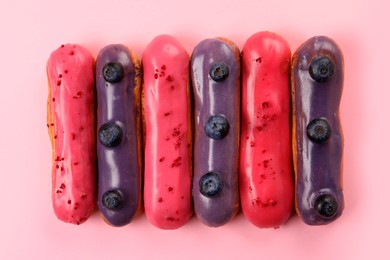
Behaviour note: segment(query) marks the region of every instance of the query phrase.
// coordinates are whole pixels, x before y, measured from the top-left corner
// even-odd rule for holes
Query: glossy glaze
[[[98,178],[98,207],[107,222],[114,226],[122,226],[128,224],[139,210],[141,206],[141,173],[142,169],[141,152],[141,132],[140,87],[141,79],[140,64],[139,60],[123,45],[116,44],[107,46],[100,51],[96,61],[96,80],[97,102],[97,130],[99,130],[103,124],[114,122],[119,126],[122,131],[122,138],[120,143],[112,147],[108,147],[102,144],[97,136]],[[117,210],[110,210],[103,205],[103,195],[110,190],[120,191],[123,196],[123,201]],[[103,75],[103,69],[109,63],[115,63],[120,64],[123,69],[123,77],[117,82],[111,83],[106,80]]]
[[[154,38],[144,51],[142,59],[144,77],[143,90],[144,96],[145,138],[145,169],[144,202],[145,212],[148,219],[153,225],[163,229],[173,229],[178,228],[187,223],[192,214],[191,196],[190,192],[191,182],[191,145],[190,110],[189,77],[189,55],[176,39],[167,35],[161,35]]]
[[[195,127],[194,138],[194,164],[193,193],[195,214],[201,222],[209,226],[220,226],[228,222],[237,213],[239,201],[238,196],[238,172],[239,150],[239,126],[240,118],[239,114],[240,94],[240,67],[239,50],[234,44],[222,39],[207,39],[196,45],[191,58],[191,74],[194,97],[194,123]],[[206,134],[205,126],[210,116],[221,115],[229,122],[229,129],[227,135],[217,139],[212,139]],[[201,193],[199,179],[209,172],[217,172],[222,183],[220,192],[215,196],[206,196]],[[229,73],[227,77],[222,80],[213,80],[209,73],[213,64],[222,62],[227,66]]]
[[[339,114],[339,106],[341,98],[343,85],[343,59],[341,51],[335,42],[328,37],[320,36],[311,38],[298,48],[293,57],[292,68],[292,85],[294,104],[294,125],[293,134],[294,156],[294,165],[296,173],[296,203],[297,211],[305,223],[312,225],[318,225],[327,224],[333,221],[341,215],[344,205],[342,189],[342,164],[343,140]],[[310,77],[309,68],[311,61],[319,55],[329,57],[334,63],[334,74],[327,82],[317,82]],[[332,131],[330,139],[323,143],[314,143],[307,136],[306,129],[310,121],[317,118],[327,119]],[[324,194],[328,194],[334,197],[338,207],[336,214],[330,218],[323,218],[316,213],[314,203],[317,197]]]
[[[94,59],[88,51],[79,45],[66,44],[54,51],[47,62],[47,71],[49,86],[47,124],[52,145],[53,151],[52,180],[52,200],[55,213],[60,220],[74,224],[81,224],[93,213],[95,202],[95,177],[96,173],[95,122]]]
[[[293,204],[293,188],[291,142],[289,70],[291,55],[289,44],[281,37],[271,32],[260,32],[251,36],[244,45],[242,55],[243,76],[242,81],[242,124],[240,154],[240,172],[239,176],[241,204],[243,212],[248,220],[253,224],[262,228],[277,227],[286,222],[292,212]]]

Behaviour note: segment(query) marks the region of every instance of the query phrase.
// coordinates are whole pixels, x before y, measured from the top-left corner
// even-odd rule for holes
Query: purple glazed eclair
[[[239,51],[235,44],[225,39],[217,38],[215,39],[207,39],[199,43],[193,51],[191,61],[191,74],[194,97],[194,124],[195,128],[194,139],[194,159],[193,194],[195,214],[201,222],[208,226],[216,227],[224,225],[237,214],[239,201],[238,196],[239,132],[239,126],[240,118],[239,114],[240,100],[240,56]]]
[[[293,144],[294,166],[296,174],[296,208],[297,212],[305,223],[311,225],[322,225],[330,223],[340,216],[344,207],[342,180],[343,139],[339,113],[339,107],[343,86],[343,59],[342,52],[334,41],[328,37],[318,36],[308,40],[300,46],[293,56],[292,65],[293,127]]]
[[[114,226],[122,226],[128,224],[141,209],[141,176],[142,168],[141,145],[141,124],[140,93],[141,75],[139,59],[123,45],[116,44],[107,46],[102,49],[97,57],[96,68],[97,112],[97,141],[98,173],[98,207],[106,222]]]

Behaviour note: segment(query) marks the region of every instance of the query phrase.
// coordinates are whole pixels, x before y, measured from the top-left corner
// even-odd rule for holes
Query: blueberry
[[[102,71],[104,79],[108,82],[111,83],[117,83],[121,81],[124,75],[124,73],[122,65],[119,63],[109,62],[111,63],[107,63],[103,68],[103,71]]]
[[[228,121],[224,116],[220,115],[214,115],[209,117],[204,127],[204,130],[207,136],[215,140],[220,140],[224,138],[228,134],[230,126]]]
[[[307,135],[310,140],[316,143],[320,144],[326,142],[330,137],[332,133],[331,128],[329,124],[325,119],[318,118],[313,120],[308,124],[307,129]]]
[[[123,132],[122,131],[121,127],[117,124],[113,122],[108,122],[100,127],[98,134],[98,137],[101,144],[107,147],[113,147],[119,145],[122,139]]]
[[[333,62],[330,58],[323,56],[317,56],[317,57],[313,59],[310,65],[309,70],[310,75],[312,79],[318,82],[325,82],[327,81],[333,76],[334,72],[334,66]]]
[[[210,198],[215,197],[219,195],[222,189],[223,184],[218,173],[212,172],[208,172],[200,178],[199,183],[199,185],[200,193],[205,196]]]
[[[102,203],[104,207],[110,210],[114,210],[112,211],[118,210],[122,207],[123,203],[124,200],[123,195],[119,190],[111,190],[104,193],[102,199]]]
[[[209,74],[212,79],[217,82],[220,82],[224,80],[228,77],[229,71],[229,70],[226,64],[222,62],[217,62],[213,64],[210,69]]]
[[[335,216],[337,212],[338,206],[336,199],[332,195],[328,194],[322,194],[316,198],[314,205],[315,210],[318,215],[324,218],[331,218]]]

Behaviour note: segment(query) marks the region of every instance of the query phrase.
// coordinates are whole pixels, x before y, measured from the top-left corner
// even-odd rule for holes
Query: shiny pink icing
[[[250,37],[243,47],[242,60],[243,73],[242,80],[242,118],[239,180],[241,203],[243,212],[250,222],[259,227],[277,227],[287,221],[292,211],[293,201],[292,157],[291,144],[289,69],[291,54],[288,43],[278,35],[268,32],[260,32]]]
[[[192,214],[191,195],[191,149],[189,80],[189,57],[186,51],[175,38],[167,35],[159,35],[145,49],[142,59],[144,78],[144,86],[145,132],[146,136],[145,145],[145,169],[144,192],[144,203],[146,216],[152,224],[162,229],[174,229],[183,226],[190,218]]]
[[[83,223],[93,212],[95,205],[95,180],[96,170],[95,133],[94,126],[95,122],[94,113],[95,108],[94,103],[94,59],[88,51],[80,46],[68,44],[63,45],[52,53],[47,64],[47,69],[49,84],[48,110],[49,108],[48,126],[53,142],[52,191],[52,200],[55,214],[61,221],[77,224]]]

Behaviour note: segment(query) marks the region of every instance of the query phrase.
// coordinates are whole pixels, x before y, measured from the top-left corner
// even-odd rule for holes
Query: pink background
[[[390,229],[387,223],[390,211],[389,199],[390,171],[389,163],[390,137],[390,117],[385,113],[390,111],[389,29],[384,28],[390,24],[387,1],[329,0],[325,1],[299,0],[292,1],[202,0],[188,2],[180,0],[151,1],[147,0],[131,1],[119,0],[101,1],[91,0],[87,1],[75,0],[57,1],[41,0],[33,1],[3,1],[0,10],[1,53],[0,74],[2,79],[0,99],[0,166],[0,259],[239,259],[377,259],[390,259],[387,247]],[[343,216],[333,224],[320,227],[305,226],[295,214],[281,229],[259,229],[251,225],[241,213],[231,222],[218,229],[208,228],[194,218],[182,228],[172,231],[164,231],[151,226],[143,214],[127,227],[113,228],[104,223],[97,213],[82,226],[66,225],[55,218],[51,205],[51,150],[46,125],[47,81],[45,71],[46,60],[51,52],[64,42],[78,43],[91,50],[95,56],[102,47],[111,43],[125,43],[140,56],[146,45],[158,34],[167,33],[177,37],[189,52],[200,41],[208,37],[223,36],[231,39],[241,48],[249,35],[262,30],[269,30],[280,34],[288,40],[293,51],[304,41],[314,35],[323,34],[334,38],[344,51],[346,75],[341,111],[345,138],[344,183],[346,206]]]

